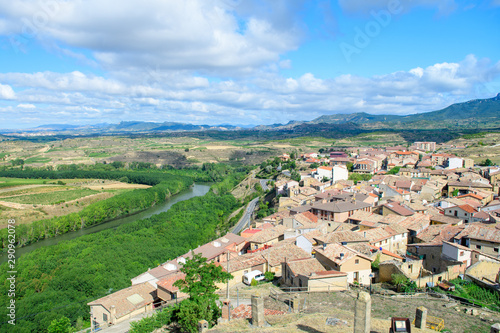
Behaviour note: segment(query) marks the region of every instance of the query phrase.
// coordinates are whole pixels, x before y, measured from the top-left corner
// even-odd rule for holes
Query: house
[[[500,253],[500,230],[484,224],[480,223],[473,223],[464,228],[463,231],[454,237],[454,242],[467,247],[471,249],[479,251],[485,254],[493,256],[498,257]]]
[[[357,232],[362,234],[364,238],[368,239],[370,244],[376,247],[385,249],[391,252],[395,252],[399,251],[404,250],[408,241],[408,230],[396,224],[386,226],[382,226],[375,228],[363,231]]]
[[[417,235],[412,239],[412,243],[433,243],[440,244],[444,241],[453,241],[454,237],[461,232],[465,227],[461,225],[459,226],[454,226],[450,224],[434,224],[436,225],[431,225],[417,233]]]
[[[436,214],[431,216],[430,223],[432,225],[442,224],[451,225],[455,226],[460,225],[463,223],[463,219],[451,216],[447,216],[440,214]]]
[[[347,273],[347,279],[348,283],[357,283],[367,285],[370,283],[371,266],[372,259],[349,248],[349,247],[337,243],[335,244],[324,244],[314,248],[314,253],[317,260],[328,270],[335,270],[341,272]]]
[[[463,159],[456,157],[452,157],[448,158],[445,164],[446,168],[449,169],[453,169],[462,168],[464,163]]]
[[[376,167],[377,165],[376,161],[369,159],[364,158],[364,159],[357,159],[353,166],[353,171],[354,173],[367,174],[373,174],[377,171]]]
[[[266,259],[267,263],[267,270],[275,273],[275,276],[280,277],[282,276],[282,263],[291,260],[306,258],[311,258],[311,252],[307,252],[292,243],[286,242],[281,242],[272,246],[267,249],[260,252],[261,255]]]
[[[439,273],[442,271],[441,267],[441,263],[442,243],[420,243],[416,244],[407,244],[407,253],[422,260],[423,260],[422,264],[425,269],[433,273]]]
[[[100,328],[114,325],[141,313],[151,312],[154,307],[154,303],[157,299],[157,293],[156,288],[149,283],[145,282],[146,283],[136,284],[86,304],[90,306],[90,311],[91,331],[96,331]]]
[[[338,291],[347,290],[348,286],[347,277],[347,273],[333,270],[328,271],[314,258],[307,258],[288,261],[283,264],[283,272],[282,281],[293,288],[293,290],[313,292],[328,291]]]
[[[464,262],[467,268],[472,264],[472,250],[466,247],[456,243],[443,241],[442,255],[452,260]]]
[[[479,191],[484,190],[490,191],[493,187],[489,184],[486,184],[482,182],[476,181],[449,181],[443,192],[443,196],[452,196],[456,191],[457,195],[462,195],[479,190]]]
[[[341,180],[348,180],[348,171],[346,166],[340,165],[336,165],[334,166],[321,166],[316,169],[311,174],[311,176],[320,181],[324,179],[330,180],[334,183]]]
[[[386,203],[381,206],[381,215],[385,216],[389,214],[394,214],[402,216],[411,216],[415,214],[415,211],[414,211],[408,207],[402,204],[400,204],[394,201],[393,201]]]
[[[432,152],[436,150],[436,142],[414,142],[415,149],[419,150],[428,151]]]
[[[322,233],[313,237],[316,241],[316,243],[320,245],[324,244],[339,243],[346,245],[349,245],[357,243],[367,243],[369,240],[360,233],[349,230],[343,231],[337,231],[325,234]]]
[[[418,178],[430,178],[430,169],[424,168],[415,169],[413,168],[401,168],[399,171],[398,175],[403,177]]]
[[[450,216],[455,217],[461,219],[466,223],[473,222],[473,215],[478,211],[471,206],[467,204],[463,204],[463,205],[454,206],[447,208],[444,209],[444,215],[446,216]]]
[[[179,288],[173,285],[176,281],[185,278],[185,274],[180,272],[176,272],[164,278],[157,282],[157,292],[158,298],[166,302],[177,299],[187,297],[187,294],[180,292]]]
[[[242,282],[243,280],[243,275],[251,271],[258,270],[262,272],[268,271],[268,264],[266,259],[260,251],[255,253],[250,253],[239,256],[231,259],[230,261],[223,264],[221,266],[223,270],[232,274],[234,279],[229,280],[230,287]],[[221,285],[220,287],[226,287]]]
[[[311,206],[311,211],[314,215],[323,220],[329,221],[344,222],[352,215],[357,211],[362,211],[371,212],[371,205],[367,203],[356,201],[358,200],[353,200],[349,201],[339,201],[323,203],[316,203]]]
[[[287,228],[282,225],[280,225],[273,228],[267,229],[253,235],[247,239],[249,245],[248,247],[248,251],[254,251],[260,249],[266,248],[267,246],[275,244],[284,239],[284,233]]]

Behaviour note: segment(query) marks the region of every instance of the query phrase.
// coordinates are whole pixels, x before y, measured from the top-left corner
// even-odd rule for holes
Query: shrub
[[[256,280],[253,278],[251,282],[251,286],[257,286],[258,284],[257,280]]]
[[[268,271],[264,273],[265,277],[266,280],[268,281],[272,281],[274,280],[275,274],[276,273]]]

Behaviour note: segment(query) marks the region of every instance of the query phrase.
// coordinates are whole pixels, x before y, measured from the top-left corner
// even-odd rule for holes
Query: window
[[[456,211],[454,211],[454,216],[458,216],[458,212]]]
[[[103,313],[103,322],[107,322],[108,321],[108,317],[106,313]]]
[[[498,252],[497,253],[499,252],[499,248],[494,248],[494,252]]]
[[[359,264],[359,259],[355,259],[355,264]]]
[[[481,249],[481,245],[476,245],[476,249]]]
[[[464,251],[460,251],[459,256],[464,256]]]

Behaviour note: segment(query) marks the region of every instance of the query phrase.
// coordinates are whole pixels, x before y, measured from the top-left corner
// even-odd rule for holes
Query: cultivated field
[[[237,161],[247,164],[258,164],[269,158],[290,152],[302,153],[317,151],[321,148],[355,146],[376,146],[405,144],[404,140],[400,135],[392,133],[370,133],[340,140],[311,137],[294,138],[285,140],[264,141],[258,140],[240,140],[220,141],[209,139],[202,139],[187,137],[144,137],[140,138],[118,137],[74,138],[62,140],[56,140],[42,143],[27,141],[0,141],[0,165],[10,166],[15,159],[22,159],[27,166],[53,166],[78,163],[91,164],[102,162],[110,163],[115,161],[130,162],[140,161],[163,165],[167,164],[177,167],[192,165],[200,165],[206,162],[218,162]]]
[[[53,180],[4,178],[0,178],[0,222],[0,228],[5,228],[8,219],[16,219],[16,223],[21,224],[31,223],[36,220],[43,219],[70,214],[81,210],[92,203],[109,198],[119,193],[137,188],[146,188],[150,186],[142,185],[128,184],[115,181],[91,179],[67,179]]]

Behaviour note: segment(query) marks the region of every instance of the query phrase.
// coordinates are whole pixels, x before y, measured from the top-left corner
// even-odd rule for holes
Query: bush
[[[264,273],[265,277],[266,280],[268,281],[272,281],[274,280],[275,274],[276,273],[268,271]]]
[[[256,278],[252,278],[251,285],[252,286],[257,286],[258,284],[257,280],[254,279]]]

